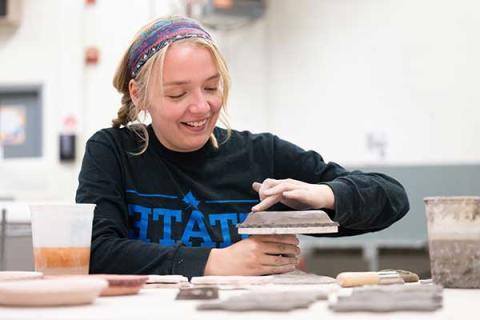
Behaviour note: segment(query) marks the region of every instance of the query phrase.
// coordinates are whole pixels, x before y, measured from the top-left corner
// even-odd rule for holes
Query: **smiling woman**
[[[216,127],[228,98],[229,76],[226,64],[212,38],[196,21],[180,17],[158,19],[144,27],[134,40],[124,56],[114,78],[114,86],[122,95],[122,104],[112,128],[100,130],[87,142],[76,198],[77,202],[96,204],[92,236],[91,273],[179,274],[190,277],[202,275],[257,275],[283,273],[294,270],[300,253],[298,238],[293,235],[257,235],[248,237],[238,234],[235,226],[243,221],[250,211],[323,209],[340,225],[338,236],[352,235],[379,230],[387,227],[405,215],[408,209],[408,201],[403,187],[391,177],[375,173],[349,172],[335,163],[325,163],[319,153],[304,150],[269,133],[255,134]],[[143,124],[139,116],[142,112],[150,114],[152,124]]]
[[[219,146],[216,137],[212,133],[223,107],[226,106],[229,89],[229,76],[225,61],[215,44],[211,41],[211,37],[202,27],[190,20],[176,17],[169,19],[158,19],[147,25],[142,29],[125,54],[114,78],[114,85],[123,96],[122,107],[118,113],[118,118],[113,120],[113,126],[118,127],[137,121],[142,110],[157,118],[152,123],[155,134],[162,144],[176,151],[193,151],[202,147],[209,138],[214,146]],[[143,125],[132,127],[145,142],[140,153],[145,151],[148,146],[149,136]],[[229,128],[227,118],[222,116],[225,127]]]

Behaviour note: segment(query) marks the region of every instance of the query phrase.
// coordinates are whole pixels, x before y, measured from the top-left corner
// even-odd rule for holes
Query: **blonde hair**
[[[187,38],[168,44],[152,56],[142,67],[134,79],[137,85],[139,101],[137,106],[133,101],[129,91],[129,83],[131,79],[128,63],[130,48],[136,40],[134,39],[128,49],[123,56],[113,78],[113,85],[122,96],[121,101],[121,106],[117,113],[117,117],[112,120],[112,127],[117,128],[123,126],[129,128],[139,137],[142,142],[140,147],[140,151],[132,154],[139,155],[145,152],[149,144],[149,135],[144,121],[145,117],[141,120],[140,114],[147,109],[149,101],[149,89],[156,71],[158,71],[161,80],[162,78],[164,61],[168,48],[175,43],[186,42],[192,43],[208,49],[212,55],[220,76],[219,89],[222,95],[222,106],[219,120],[227,128],[227,137],[220,143],[225,143],[231,135],[231,129],[225,108],[227,103],[230,85],[230,78],[227,66],[225,60],[215,44],[202,38]],[[219,148],[219,144],[212,131],[209,141],[215,148]],[[140,32],[137,36],[144,30],[152,24],[147,24]],[[160,90],[163,90],[162,85],[162,81],[160,81]]]

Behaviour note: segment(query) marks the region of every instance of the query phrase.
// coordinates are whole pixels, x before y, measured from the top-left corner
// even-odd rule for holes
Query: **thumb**
[[[262,185],[261,183],[257,182],[253,182],[252,187],[256,192],[259,192]]]

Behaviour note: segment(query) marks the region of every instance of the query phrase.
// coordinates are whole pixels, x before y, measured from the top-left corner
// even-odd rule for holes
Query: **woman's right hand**
[[[300,251],[298,238],[294,235],[255,235],[235,243],[228,247],[221,249],[212,249],[205,268],[204,275],[262,275],[283,273],[293,271],[298,262],[298,257]]]

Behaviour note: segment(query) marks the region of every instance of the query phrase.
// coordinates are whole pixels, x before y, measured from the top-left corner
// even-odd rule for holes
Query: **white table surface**
[[[442,309],[434,312],[407,312],[373,313],[362,312],[356,313],[335,313],[328,309],[326,300],[320,300],[312,305],[307,309],[301,309],[288,312],[254,312],[204,311],[196,310],[196,305],[202,301],[184,300],[174,300],[179,289],[158,289],[148,288],[140,291],[139,295],[112,297],[99,297],[94,304],[81,306],[30,308],[20,307],[0,307],[0,319],[4,320],[11,319],[65,319],[117,319],[144,320],[149,319],[164,320],[203,319],[207,320],[218,319],[238,320],[255,319],[306,319],[310,320],[317,319],[448,319],[480,319],[477,308],[480,303],[480,289],[444,289],[444,304]],[[236,294],[246,292],[242,290],[220,290],[220,299]]]

